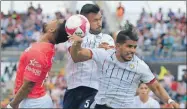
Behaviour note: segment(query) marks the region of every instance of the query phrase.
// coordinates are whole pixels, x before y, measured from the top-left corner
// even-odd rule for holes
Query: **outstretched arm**
[[[172,101],[172,100],[169,96],[165,89],[161,86],[157,80],[152,83],[150,84],[147,84],[149,88],[153,91],[156,96],[160,98],[163,102],[170,104],[173,108],[179,108],[179,105],[174,101]]]
[[[69,38],[72,42],[73,40],[73,43],[71,47],[69,48],[70,50],[69,49],[72,58],[75,63],[77,62],[81,62],[86,61],[92,58],[92,54],[91,50],[84,48],[81,47],[82,42],[82,38],[81,38],[78,36],[74,35]]]
[[[18,106],[23,99],[27,97],[30,91],[31,91],[35,84],[35,82],[30,81],[26,80],[25,79],[23,84],[17,93],[14,98],[10,103],[10,106],[13,108],[18,108]]]

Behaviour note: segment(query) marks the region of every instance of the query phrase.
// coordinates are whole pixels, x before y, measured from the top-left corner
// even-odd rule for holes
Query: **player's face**
[[[137,45],[137,41],[129,40],[125,40],[127,41],[123,44],[120,44],[117,46],[120,53],[121,57],[124,61],[130,61],[133,57],[134,53],[135,55]]]
[[[90,32],[93,34],[97,34],[101,33],[102,27],[102,17],[101,12],[96,13],[98,14],[94,13],[90,13],[86,16],[90,23]]]
[[[148,95],[149,91],[149,89],[147,85],[145,84],[141,84],[139,88],[138,87],[139,95],[142,96]]]
[[[49,30],[47,31],[52,33],[54,34],[50,37],[53,39],[50,39],[55,41],[55,45],[56,44],[67,41],[68,40],[66,31],[65,30],[65,21],[61,19],[57,20],[52,20],[52,21],[48,23],[46,28]]]

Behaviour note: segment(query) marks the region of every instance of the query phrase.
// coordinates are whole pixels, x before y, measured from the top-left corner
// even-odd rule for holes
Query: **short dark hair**
[[[84,16],[89,14],[90,13],[98,13],[100,10],[99,6],[95,4],[85,4],[82,8],[80,12],[81,15],[85,15]]]
[[[141,85],[142,84],[146,84],[142,82],[144,81],[140,81],[139,85],[138,83],[138,89]]]
[[[121,30],[118,34],[116,39],[116,43],[120,43],[121,44],[125,43],[126,40],[129,40],[138,41],[138,38],[136,28],[130,23],[126,23],[124,26],[124,30]]]
[[[61,22],[60,24],[59,24],[57,29],[56,32],[55,36],[56,42],[56,44],[60,43],[65,42],[68,40],[68,33],[67,35],[65,27],[66,21],[65,19],[62,24]]]

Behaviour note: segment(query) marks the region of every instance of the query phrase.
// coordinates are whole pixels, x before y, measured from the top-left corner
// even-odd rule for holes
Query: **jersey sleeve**
[[[140,71],[142,75],[141,77],[141,81],[143,81],[143,83],[150,84],[148,83],[152,83],[156,80],[155,77],[148,66],[144,61],[140,61],[140,64],[138,68],[138,71]]]
[[[36,52],[35,53],[31,52],[28,52],[27,59],[26,57],[25,64],[26,64],[25,67],[26,65],[24,72],[24,78],[30,81],[37,82],[42,82],[45,78],[47,74],[49,69],[48,70],[47,63],[48,65],[47,60],[48,60],[45,54],[40,53]]]
[[[94,49],[90,49],[92,56],[92,58],[90,59],[92,59],[98,63],[102,63],[102,60],[103,62],[107,54],[105,49],[101,48],[96,48]]]
[[[102,39],[101,43],[104,42],[108,43],[110,47],[111,46],[114,47],[115,45],[114,40],[110,35],[106,34],[104,34]]]

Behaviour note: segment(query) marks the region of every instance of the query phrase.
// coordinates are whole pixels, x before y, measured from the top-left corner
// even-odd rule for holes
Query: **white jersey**
[[[138,58],[138,57],[134,55],[133,59],[131,61],[127,62],[119,62],[116,57],[115,53],[115,49],[113,49],[105,50],[101,48],[97,48],[95,49],[91,49],[93,55],[92,58],[97,63],[98,69],[101,74],[99,78],[99,89],[97,94],[95,98],[95,102],[98,104],[105,104],[110,107],[115,108],[124,108],[131,107],[132,103],[133,103],[136,90],[140,81],[143,81],[144,83],[148,83],[153,80],[155,78],[153,74],[146,63]]]
[[[151,97],[149,97],[147,102],[144,103],[141,101],[139,96],[136,96],[134,100],[134,105],[135,107],[134,108],[138,107],[139,108],[160,108],[160,104],[157,102],[159,101],[157,101]]]
[[[67,83],[68,89],[72,89],[81,86],[85,86],[99,90],[98,89],[99,86],[98,81],[98,74],[99,74],[97,70],[97,66],[95,62],[96,61],[90,60],[83,62],[74,63],[68,50],[67,54],[68,60],[66,68],[66,72]],[[109,43],[110,46],[114,46],[114,42],[113,38],[109,35],[101,33],[97,35],[98,36],[88,33],[83,39],[83,41],[81,46],[84,48],[97,48],[102,42],[106,42]],[[66,42],[65,45],[67,49],[72,45],[70,42]]]

